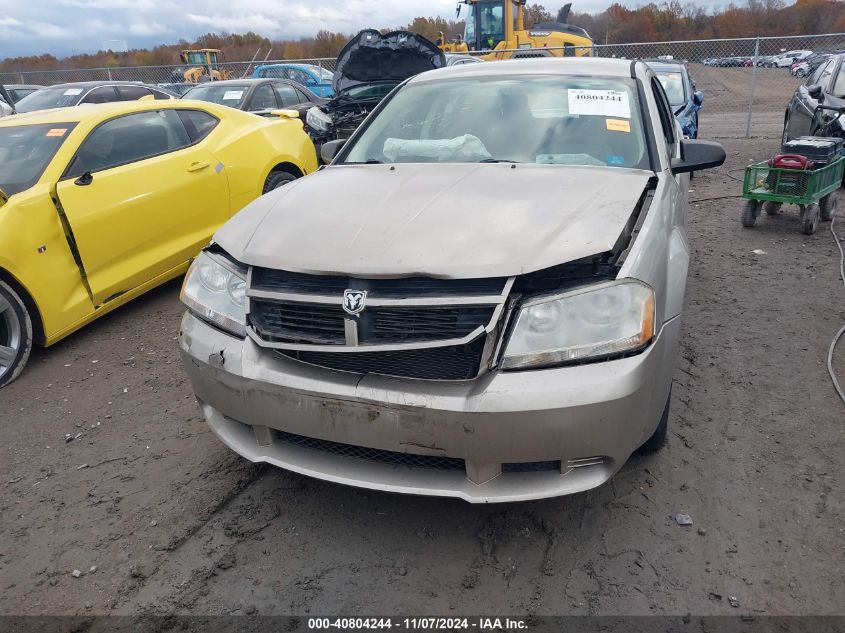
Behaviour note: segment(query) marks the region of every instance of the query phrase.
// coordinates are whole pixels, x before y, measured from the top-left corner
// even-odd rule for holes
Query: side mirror
[[[155,100],[155,96],[151,94],[147,94],[139,98],[138,101],[151,101]]]
[[[322,161],[326,164],[330,164],[334,159],[346,143],[346,139],[339,139],[324,143],[321,147],[320,154]]]
[[[0,187],[0,207],[4,206],[8,200],[8,196],[5,191],[3,191]]]
[[[270,114],[284,119],[299,119],[300,114],[297,110],[293,109],[279,109],[275,110],[271,110]]]
[[[693,102],[696,107],[700,107],[703,103],[704,97],[704,93],[700,90],[694,92],[693,97]]]
[[[809,96],[821,102],[825,99],[824,98],[822,86],[817,84],[812,86],[808,87],[808,92]]]
[[[672,174],[686,173],[719,166],[723,164],[726,158],[725,151],[720,144],[712,141],[685,139],[680,141],[681,158],[672,160],[671,167]]]

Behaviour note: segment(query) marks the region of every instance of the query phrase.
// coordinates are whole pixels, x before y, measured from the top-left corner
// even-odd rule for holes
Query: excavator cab
[[[479,51],[494,50],[499,43],[507,40],[506,11],[510,5],[512,14],[510,18],[512,22],[516,19],[517,7],[507,0],[487,0],[468,4],[468,13],[466,17],[464,38],[471,50]]]
[[[180,51],[180,59],[187,67],[178,71],[179,78],[174,80],[192,83],[207,81],[218,81],[230,78],[230,71],[219,68],[219,63],[223,58],[223,52],[218,49],[201,49],[193,50],[189,49]]]
[[[566,22],[571,3],[564,6],[558,16],[558,21],[534,25],[529,29],[525,28],[524,8],[527,0],[460,0],[456,11],[459,18],[464,4],[468,9],[465,18],[465,31],[463,37],[448,43],[442,33],[438,35],[438,45],[446,52],[453,53],[480,52],[479,59],[486,60],[546,56],[588,56],[592,54],[593,41],[585,30]]]

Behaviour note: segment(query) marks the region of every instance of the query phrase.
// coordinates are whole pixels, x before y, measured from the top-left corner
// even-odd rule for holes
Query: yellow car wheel
[[[26,306],[14,289],[0,279],[0,386],[7,384],[18,376],[26,364],[32,348],[33,338],[32,321]]]

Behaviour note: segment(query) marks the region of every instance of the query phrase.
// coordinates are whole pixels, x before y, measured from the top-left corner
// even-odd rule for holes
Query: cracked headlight
[[[512,334],[508,342],[502,364],[502,369],[524,369],[551,366],[595,358],[612,356],[642,348],[650,342],[654,334],[655,300],[653,289],[644,283],[633,279],[625,279],[577,289],[560,295],[536,298],[526,302],[521,309]]]
[[[246,336],[245,290],[246,286],[246,272],[237,270],[236,266],[221,257],[202,252],[194,261],[188,271],[181,290],[180,299],[194,314],[230,333],[240,337]]]
[[[307,125],[313,129],[322,132],[326,132],[330,130],[333,124],[332,118],[317,107],[315,106],[307,110],[306,119]]]

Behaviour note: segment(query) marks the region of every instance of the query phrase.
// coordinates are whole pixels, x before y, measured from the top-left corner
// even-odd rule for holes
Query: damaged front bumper
[[[302,363],[221,332],[187,312],[182,321],[180,344],[183,360],[204,416],[213,432],[230,448],[253,462],[266,462],[299,473],[339,483],[392,492],[453,497],[476,503],[528,500],[575,493],[601,485],[621,467],[636,448],[654,432],[667,401],[678,337],[679,319],[668,321],[647,351],[635,356],[595,364],[530,371],[488,373],[473,381],[444,382],[403,379],[338,372]]]

